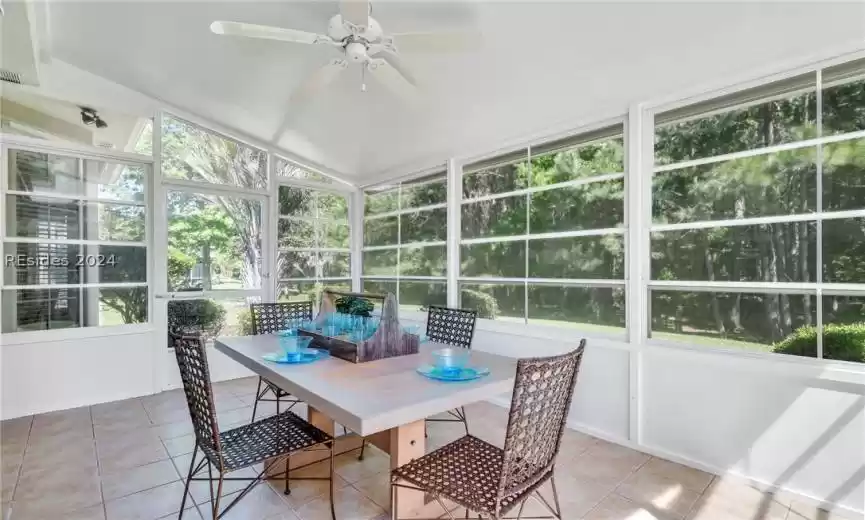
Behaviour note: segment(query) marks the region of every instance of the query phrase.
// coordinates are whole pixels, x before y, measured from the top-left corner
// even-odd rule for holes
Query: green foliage
[[[169,329],[189,330],[200,332],[204,338],[209,339],[217,337],[225,326],[226,310],[220,303],[207,299],[198,299],[196,300],[177,300],[169,302],[168,316],[169,320]]]
[[[828,324],[824,326],[823,345],[823,357],[827,359],[856,362],[865,362],[865,322],[848,324]],[[811,326],[799,328],[773,348],[774,352],[800,356],[817,357],[817,332],[815,327]]]
[[[194,266],[196,262],[194,258],[175,248],[170,247],[168,253],[167,265],[168,285],[173,288],[179,287],[183,287],[187,285],[187,279],[191,270]]]
[[[477,310],[479,318],[494,319],[498,316],[499,312],[498,303],[495,298],[490,294],[472,289],[463,288],[461,292],[462,296],[461,307],[468,309],[472,309]]]
[[[236,317],[237,321],[237,335],[253,335],[252,318],[251,311],[247,308],[237,311]]]
[[[367,299],[354,296],[345,296],[337,299],[336,298],[335,305],[337,312],[346,314],[369,317],[374,309],[374,304]]]

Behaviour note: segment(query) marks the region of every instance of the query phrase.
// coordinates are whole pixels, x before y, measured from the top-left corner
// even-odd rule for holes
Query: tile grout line
[[[21,463],[15,475],[15,482],[13,486],[12,497],[9,503],[10,507],[10,513],[14,509],[13,504],[14,506],[15,497],[23,470],[25,457],[30,447],[30,438],[32,434],[33,426],[35,419],[35,415],[32,415],[28,429],[27,437],[25,441],[25,447],[21,457]]]
[[[95,426],[93,416],[93,407],[89,406],[89,411],[91,423],[91,429],[93,437],[93,441],[94,455],[96,459],[97,467],[97,474],[99,481],[100,497],[104,518],[107,520],[108,516],[105,501],[103,485],[103,472],[99,456],[99,451],[95,436]]]

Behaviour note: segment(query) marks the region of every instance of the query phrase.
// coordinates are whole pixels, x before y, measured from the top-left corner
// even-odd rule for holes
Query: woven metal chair
[[[268,478],[267,472],[277,463],[284,462],[287,470],[282,474],[285,481],[285,494],[291,492],[288,465],[290,456],[303,451],[320,450],[329,452],[330,477],[302,477],[295,480],[330,480],[331,518],[336,519],[333,501],[333,438],[289,410],[240,427],[221,432],[218,426],[204,343],[198,336],[173,336],[172,340],[196,438],[178,518],[182,518],[191,481],[209,481],[212,516],[216,520],[224,515],[256,486]],[[225,480],[249,481],[248,485],[220,512],[219,506]],[[226,477],[229,473],[261,463],[264,467],[254,478]]]
[[[426,335],[430,341],[470,349],[472,343],[477,317],[477,312],[473,310],[457,309],[430,305],[428,309]],[[469,432],[466,413],[463,407],[448,412],[451,417],[439,418],[428,418],[427,422],[459,422],[463,424],[467,436]]]
[[[442,500],[447,499],[466,509],[466,519],[471,511],[488,518],[500,520],[518,505],[517,519],[521,517],[526,501],[533,497],[553,515],[535,518],[563,519],[554,480],[555,464],[585,346],[584,339],[575,351],[555,357],[522,359],[518,361],[509,417],[503,449],[469,435],[393,470],[391,476],[393,501],[397,487],[427,492],[447,511]],[[539,488],[549,481],[552,489],[552,503],[540,493]],[[396,519],[395,506],[392,501],[392,518]],[[450,511],[447,517],[454,519]]]
[[[312,301],[303,301],[301,302],[286,302],[250,304],[252,326],[253,335],[266,334],[272,334],[286,329],[286,323],[310,320],[312,319]],[[289,410],[301,401],[265,378],[259,377],[258,387],[256,393],[256,398],[253,406],[252,421],[256,418],[258,402],[276,402],[277,413],[279,413],[281,403],[287,403]],[[360,447],[359,460],[364,460],[366,442],[364,441]],[[347,429],[343,425],[343,434],[347,433]],[[269,393],[272,397],[267,397]]]
[[[286,329],[286,323],[303,321],[312,319],[312,301],[303,301],[301,302],[287,302],[250,304],[252,331],[253,335],[272,334]],[[300,401],[265,378],[259,377],[258,385],[251,418],[254,422],[259,402],[276,402],[276,410],[279,414],[282,403],[288,404],[288,411]]]

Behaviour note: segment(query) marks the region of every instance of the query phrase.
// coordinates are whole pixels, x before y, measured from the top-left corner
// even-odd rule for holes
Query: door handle
[[[161,294],[156,294],[154,298],[161,299],[177,300],[194,299],[200,299],[205,297],[203,292],[192,292],[188,293],[179,294],[175,293]]]

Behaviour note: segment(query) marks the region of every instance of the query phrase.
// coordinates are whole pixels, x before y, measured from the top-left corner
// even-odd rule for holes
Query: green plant
[[[464,289],[461,291],[462,295],[461,307],[468,309],[473,309],[477,310],[479,318],[495,319],[499,311],[496,299],[491,295],[484,292],[471,289]]]
[[[252,321],[252,317],[251,312],[248,308],[239,311],[236,316],[238,325],[238,335],[253,335]]]
[[[225,325],[226,309],[221,305],[211,300],[201,299],[197,300],[179,300],[170,302],[168,311],[169,329],[178,329],[184,331],[198,330],[204,338],[210,339],[219,335]]]
[[[374,304],[366,299],[353,296],[339,297],[335,302],[335,305],[337,312],[354,315],[369,317],[374,309]]]
[[[865,322],[852,324],[829,324],[824,326],[823,345],[823,357],[827,359],[857,362],[865,362]],[[817,332],[814,326],[805,326],[797,329],[790,335],[774,346],[773,352],[802,356],[817,357]]]

